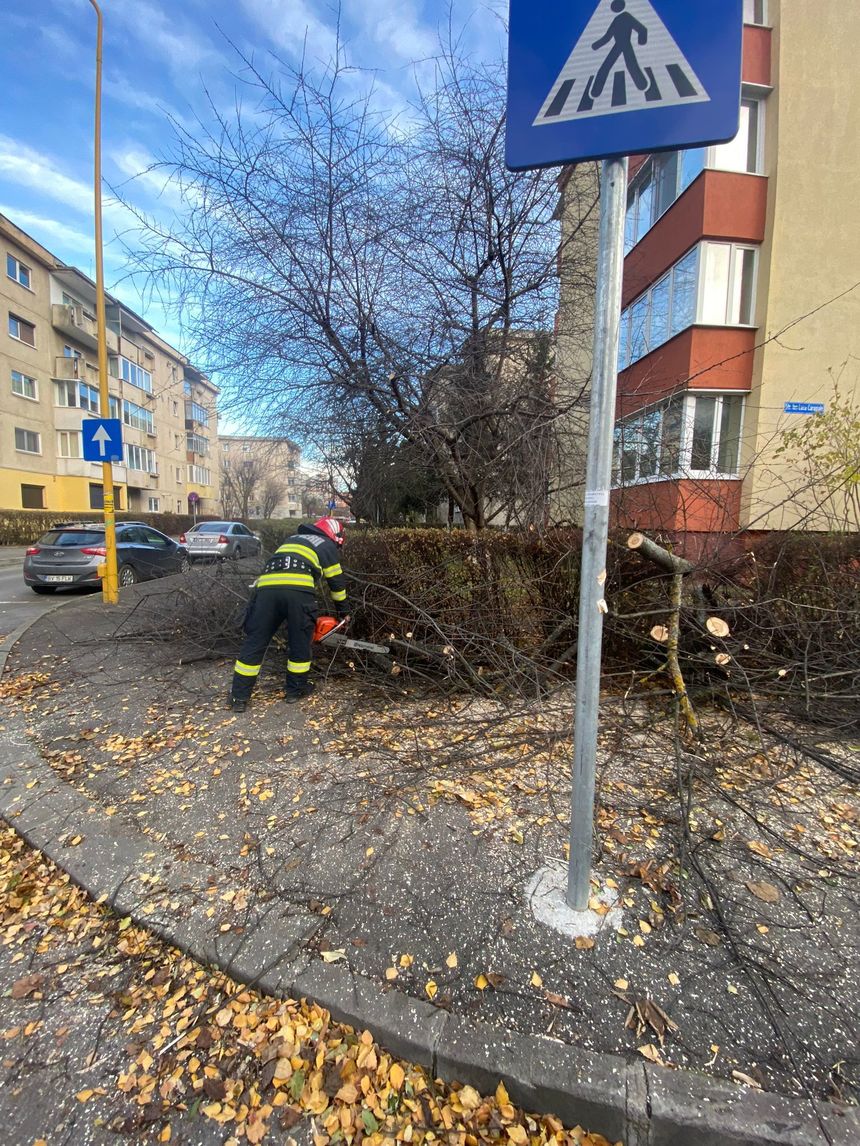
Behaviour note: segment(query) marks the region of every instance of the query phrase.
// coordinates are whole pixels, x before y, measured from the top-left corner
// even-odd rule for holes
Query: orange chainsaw
[[[317,618],[314,630],[313,641],[321,644],[326,643],[334,646],[383,654],[389,654],[389,647],[369,642],[348,638],[340,631],[349,623],[349,616],[338,623],[334,617],[322,615]]]

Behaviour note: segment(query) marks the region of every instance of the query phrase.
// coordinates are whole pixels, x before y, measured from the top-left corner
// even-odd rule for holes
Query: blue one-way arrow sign
[[[85,419],[82,424],[83,454],[85,460],[96,462],[117,462],[122,460],[122,429],[120,419]]]
[[[742,0],[697,3],[690,0],[511,0],[506,151],[507,166],[515,170],[594,159],[692,147],[731,140],[738,131],[741,81]]]

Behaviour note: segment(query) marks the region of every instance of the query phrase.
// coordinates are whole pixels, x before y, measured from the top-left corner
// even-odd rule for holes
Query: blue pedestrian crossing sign
[[[84,418],[82,425],[83,453],[84,460],[96,462],[122,462],[122,428],[120,419]]]
[[[626,155],[701,146],[731,140],[738,131],[741,86],[742,0],[703,3],[686,0],[511,0],[506,148],[507,166],[516,170]]]

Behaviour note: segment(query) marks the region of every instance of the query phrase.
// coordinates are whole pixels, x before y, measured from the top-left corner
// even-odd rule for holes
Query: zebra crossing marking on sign
[[[649,0],[601,0],[548,94],[534,122],[535,127],[592,117],[711,101],[710,97],[689,62]]]

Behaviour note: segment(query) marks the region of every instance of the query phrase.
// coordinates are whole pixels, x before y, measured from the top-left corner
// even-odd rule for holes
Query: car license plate
[[[48,582],[73,582],[75,579],[73,575],[48,575],[43,579]]]

